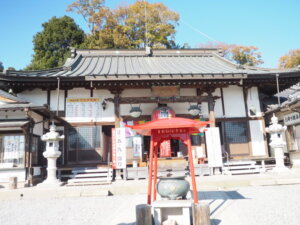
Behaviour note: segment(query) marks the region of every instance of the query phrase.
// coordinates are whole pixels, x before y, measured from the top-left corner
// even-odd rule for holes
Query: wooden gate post
[[[147,204],[141,204],[136,206],[136,225],[152,225],[152,221],[151,206]]]
[[[193,225],[211,225],[210,216],[210,212],[209,205],[201,202],[197,204],[193,204],[192,208],[193,216]]]

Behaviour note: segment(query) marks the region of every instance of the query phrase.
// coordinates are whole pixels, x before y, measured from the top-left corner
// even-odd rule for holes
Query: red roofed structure
[[[198,196],[196,186],[194,169],[190,136],[193,133],[199,133],[199,129],[206,127],[211,121],[198,121],[184,118],[176,117],[172,117],[174,118],[159,119],[148,122],[143,124],[130,126],[128,125],[125,126],[131,128],[138,133],[144,135],[151,136],[150,148],[149,161],[148,192],[147,199],[147,203],[151,204],[152,199],[154,202],[156,199],[157,168],[158,149],[161,143],[167,140],[178,139],[182,141],[187,147],[188,151],[189,165],[193,191],[194,203],[198,203]],[[152,184],[153,186],[153,193],[152,190]]]

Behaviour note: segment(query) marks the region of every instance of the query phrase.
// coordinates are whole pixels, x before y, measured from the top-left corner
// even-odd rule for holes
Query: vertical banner
[[[115,128],[115,169],[121,169],[126,168],[126,139],[125,128]]]
[[[112,139],[111,137],[112,143],[112,168],[115,169],[116,169],[116,139],[115,128],[112,128]]]
[[[219,129],[218,127],[213,127],[211,128],[206,128],[205,134],[208,159],[208,163],[209,167],[223,167],[222,154],[221,146]]]
[[[141,160],[142,156],[142,137],[138,136],[134,136],[133,139],[133,156],[136,157],[140,157]]]
[[[170,140],[165,140],[167,141],[162,142],[160,146],[160,157],[171,157],[171,145]]]

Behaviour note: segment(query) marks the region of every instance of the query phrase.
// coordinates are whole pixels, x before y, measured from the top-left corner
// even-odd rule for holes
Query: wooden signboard
[[[179,86],[152,86],[152,96],[157,97],[169,97],[178,96],[180,95],[179,91],[179,89],[180,91]]]
[[[76,118],[76,117],[83,118],[91,118],[91,119],[100,117],[101,107],[101,105],[100,98],[67,98],[66,101],[66,116],[67,118],[71,117]]]

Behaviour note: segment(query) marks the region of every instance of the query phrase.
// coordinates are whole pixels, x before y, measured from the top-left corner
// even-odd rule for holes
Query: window
[[[225,129],[226,141],[229,143],[244,143],[248,142],[247,133],[247,123],[245,122],[225,122]]]
[[[100,137],[101,127],[99,126],[87,126],[85,127],[73,127],[69,128],[68,141],[68,149],[69,151],[76,150],[94,150],[101,147],[100,144]]]
[[[32,139],[31,151],[32,155],[32,165],[37,165],[38,163],[38,151],[39,141],[39,137],[37,136],[33,136]]]
[[[19,167],[23,167],[24,165],[24,160],[25,144],[25,140],[24,135],[0,135],[0,163],[12,163],[13,165],[14,166]]]

